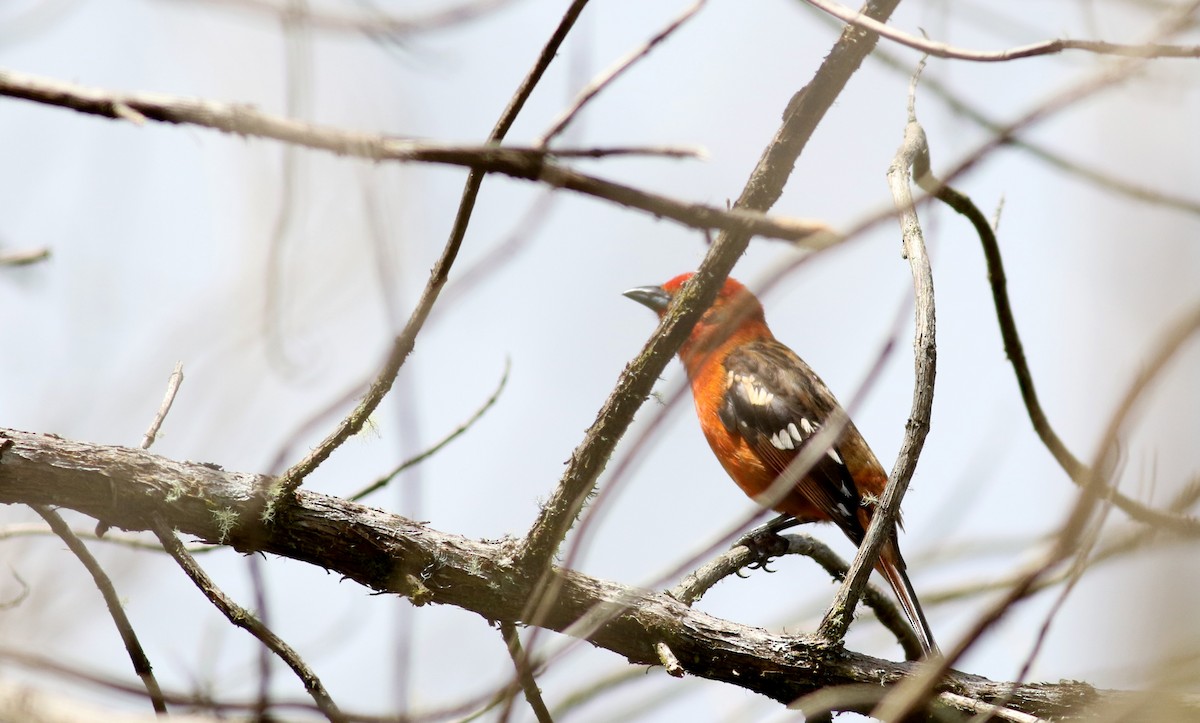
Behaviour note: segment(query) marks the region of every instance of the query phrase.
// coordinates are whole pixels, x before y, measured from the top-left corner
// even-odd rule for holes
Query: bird
[[[743,284],[729,277],[677,353],[687,373],[701,429],[720,464],[742,491],[753,499],[765,492],[830,418],[846,420],[842,432],[811,470],[791,487],[773,507],[782,516],[767,526],[774,531],[803,522],[833,522],[856,546],[861,544],[887,481],[887,473],[825,383],[794,351],[776,339],[767,325],[762,304]],[[876,568],[889,583],[918,639],[926,657],[939,652],[931,630],[906,571],[894,524],[882,546]],[[661,318],[692,273],[684,273],[660,285],[642,286],[625,291],[623,295],[653,310]]]

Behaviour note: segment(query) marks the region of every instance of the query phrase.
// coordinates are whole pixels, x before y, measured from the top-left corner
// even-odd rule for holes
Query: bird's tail
[[[891,539],[883,546],[876,569],[886,578],[899,601],[905,614],[916,633],[925,657],[929,657],[933,654],[940,655],[940,651],[906,572],[906,564],[901,556],[895,539]]]

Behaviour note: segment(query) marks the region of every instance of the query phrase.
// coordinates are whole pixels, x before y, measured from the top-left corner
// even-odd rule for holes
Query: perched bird
[[[701,428],[719,462],[743,491],[753,499],[765,492],[831,416],[845,417],[836,399],[815,372],[793,351],[776,339],[766,324],[761,303],[741,283],[728,278],[712,306],[703,315],[678,352],[689,379]],[[834,522],[856,545],[861,544],[888,476],[853,423],[848,421],[843,432],[810,472],[798,481],[773,508],[800,523],[822,521]],[[927,654],[937,651],[933,636],[908,577],[894,527],[882,548],[876,569],[887,579]],[[662,315],[691,273],[675,277],[661,286],[641,286],[623,294]]]

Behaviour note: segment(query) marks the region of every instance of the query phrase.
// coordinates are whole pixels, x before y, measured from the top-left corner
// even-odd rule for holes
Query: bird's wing
[[[728,433],[742,437],[776,475],[782,474],[788,465],[820,430],[823,423],[840,408],[832,394],[803,360],[790,349],[773,339],[743,344],[725,357],[725,391],[718,413]],[[819,460],[810,472],[796,484],[796,491],[824,512],[858,545],[866,534],[857,511],[863,500],[836,442]]]

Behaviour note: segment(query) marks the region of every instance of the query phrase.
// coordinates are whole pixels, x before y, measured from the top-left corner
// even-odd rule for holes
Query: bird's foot
[[[761,569],[768,573],[775,572],[767,566],[775,559],[787,553],[789,542],[779,534],[777,527],[767,524],[752,530],[735,541],[733,547],[745,547],[750,551],[752,558],[742,569],[751,570]],[[745,578],[739,570],[738,575]]]

